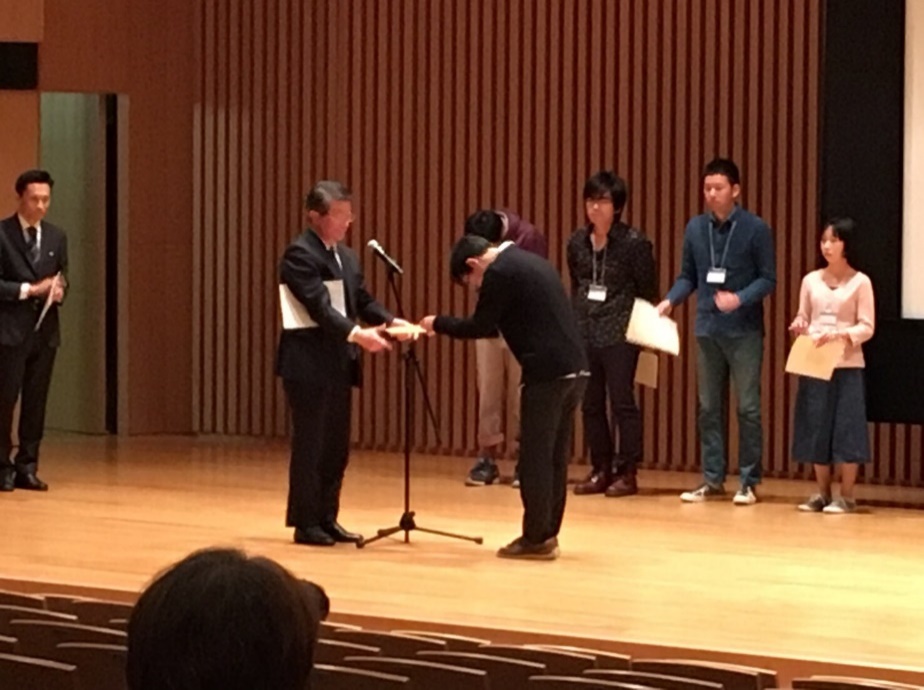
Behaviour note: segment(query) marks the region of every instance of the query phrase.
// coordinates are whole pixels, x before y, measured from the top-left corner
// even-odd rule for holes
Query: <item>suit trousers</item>
[[[538,383],[524,384],[521,393],[522,438],[519,465],[521,498],[524,509],[522,537],[528,542],[538,544],[558,535],[563,517],[567,492],[567,471],[572,445],[575,412],[583,396],[586,383],[586,377],[573,377]]]
[[[19,425],[18,429],[19,445],[15,458],[15,470],[19,473],[36,473],[38,464],[40,444],[44,433],[46,405],[57,348],[49,346],[41,335],[33,333],[28,336],[23,344],[16,346],[0,346],[0,468],[7,472],[12,448],[12,423],[16,402],[21,397]]]
[[[590,375],[582,406],[585,435],[589,448],[594,471],[607,475],[634,475],[642,455],[642,416],[636,401],[634,380],[640,349],[633,344],[622,342],[611,346],[598,348],[587,347]],[[614,435],[618,431],[618,453],[614,453],[615,446]]]
[[[292,431],[287,518],[287,526],[305,528],[327,524],[337,519],[342,483],[349,455],[352,391],[348,377],[345,373],[343,380],[320,385],[310,385],[302,381],[284,380],[283,384],[291,410]]]

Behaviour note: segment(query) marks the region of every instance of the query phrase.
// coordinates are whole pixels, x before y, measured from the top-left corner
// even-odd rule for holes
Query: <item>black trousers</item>
[[[19,473],[33,473],[37,471],[39,456],[39,448],[44,432],[46,405],[57,348],[49,346],[41,334],[30,334],[21,346],[0,346],[0,472],[10,472],[13,468],[9,465],[12,448],[12,420],[17,399],[21,396],[20,416],[18,429],[19,445],[15,458],[15,471]]]
[[[582,406],[585,437],[589,448],[594,471],[606,474],[634,474],[642,454],[642,417],[635,398],[634,380],[639,354],[639,347],[628,343],[620,343],[612,346],[600,348],[587,347],[590,375]],[[618,431],[619,451],[615,452],[614,434]]]
[[[326,524],[337,519],[342,482],[348,460],[351,423],[351,409],[352,389],[348,379],[345,375],[343,381],[320,387],[285,379],[283,383],[291,410],[292,432],[287,519],[287,526],[305,528]]]
[[[528,542],[538,544],[558,535],[563,517],[567,492],[567,468],[572,447],[574,416],[584,392],[587,378],[581,377],[524,385],[521,392],[521,440],[519,464],[521,498],[524,509],[522,537]]]

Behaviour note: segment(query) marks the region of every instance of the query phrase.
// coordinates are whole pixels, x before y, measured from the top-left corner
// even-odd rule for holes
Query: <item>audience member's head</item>
[[[155,578],[138,600],[128,624],[127,684],[131,690],[304,690],[308,683],[320,621],[329,603],[321,587],[296,578],[279,564],[263,557],[251,557],[234,549],[210,549],[193,553]]]

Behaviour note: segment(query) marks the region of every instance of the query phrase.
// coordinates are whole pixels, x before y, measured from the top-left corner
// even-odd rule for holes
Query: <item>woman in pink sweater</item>
[[[809,335],[819,346],[831,341],[842,340],[846,343],[844,353],[830,381],[800,376],[794,414],[793,459],[813,463],[819,491],[799,506],[799,510],[810,512],[847,513],[856,511],[854,490],[859,464],[867,462],[870,456],[865,402],[864,359],[861,344],[871,338],[874,332],[875,316],[873,289],[869,277],[851,265],[855,224],[850,218],[834,219],[825,226],[820,241],[820,247],[826,266],[807,274],[802,281],[798,313],[789,329],[794,335]],[[841,494],[839,499],[832,499],[833,466],[840,467]]]

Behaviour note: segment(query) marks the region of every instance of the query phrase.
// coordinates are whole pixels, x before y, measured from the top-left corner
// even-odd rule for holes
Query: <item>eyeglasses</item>
[[[585,206],[591,207],[598,206],[609,205],[613,205],[613,200],[607,197],[600,198],[595,198],[585,199]]]

